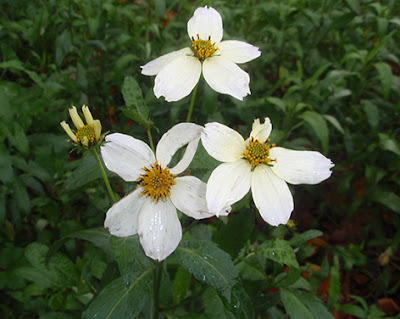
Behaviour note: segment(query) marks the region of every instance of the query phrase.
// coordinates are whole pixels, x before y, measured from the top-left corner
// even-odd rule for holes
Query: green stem
[[[197,92],[198,86],[198,84],[197,83],[192,93],[191,101],[189,107],[188,116],[187,114],[186,122],[190,122],[191,117],[193,110],[194,103]]]
[[[147,131],[148,138],[149,140],[150,146],[154,153],[155,153],[155,149],[154,146],[151,132],[151,128],[148,128]]]
[[[92,151],[100,170],[102,176],[108,192],[110,196],[114,203],[118,201],[118,200],[112,189],[105,171],[97,152],[95,148],[93,148]]]
[[[154,294],[154,312],[153,319],[158,319],[159,317],[159,296],[160,292],[161,280],[163,268],[163,261],[160,261],[157,265],[157,266],[154,270],[154,280],[153,284]]]

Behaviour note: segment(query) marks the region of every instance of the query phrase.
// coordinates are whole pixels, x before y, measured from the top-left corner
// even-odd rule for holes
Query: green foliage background
[[[161,55],[190,45],[185,24],[198,6],[210,5],[222,14],[224,25],[224,39],[242,40],[260,47],[261,57],[242,66],[251,76],[251,94],[242,102],[216,93],[201,80],[191,121],[201,124],[217,120],[247,135],[255,118],[270,117],[273,125],[272,142],[288,148],[319,150],[336,164],[332,177],[321,185],[292,187],[296,207],[292,217],[297,227],[271,227],[263,223],[251,201],[237,203],[230,217],[200,222],[185,232],[184,240],[166,264],[162,273],[160,306],[166,318],[243,318],[329,318],[341,311],[362,318],[380,318],[386,315],[376,307],[380,299],[388,298],[400,305],[400,266],[399,247],[400,235],[399,159],[400,117],[400,3],[396,1],[345,0],[229,1],[145,1],[15,0],[0,2],[0,268],[0,312],[7,318],[77,318],[102,318],[118,295],[126,307],[109,314],[109,318],[150,317],[152,310],[152,271],[158,266],[145,258],[136,237],[121,240],[111,236],[102,227],[106,211],[111,205],[94,160],[90,155],[73,153],[59,122],[69,120],[68,107],[88,104],[95,118],[101,119],[105,131],[126,133],[147,141],[146,126],[151,127],[155,141],[174,124],[185,120],[190,96],[174,104],[155,98],[152,90],[154,78],[140,75],[140,66]],[[134,77],[142,91],[149,118],[147,122],[135,123],[138,118],[121,94],[126,76]],[[200,148],[190,168],[193,174],[206,181],[216,163]],[[221,261],[220,278],[201,277],[205,274],[216,277],[207,264],[184,266],[206,253]],[[135,187],[109,173],[114,188],[121,198]],[[306,243],[322,235],[324,242],[316,249]],[[329,287],[324,294],[320,285],[329,278]],[[192,222],[181,215],[182,226],[186,227]],[[309,265],[319,265],[318,272]]]

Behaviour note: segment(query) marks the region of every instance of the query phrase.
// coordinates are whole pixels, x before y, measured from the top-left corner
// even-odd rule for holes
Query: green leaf
[[[391,68],[387,63],[383,62],[378,62],[374,64],[374,66],[378,72],[379,77],[383,90],[384,94],[384,98],[387,99],[393,82],[393,76]]]
[[[239,282],[239,277],[230,257],[227,253],[220,249],[212,242],[200,240],[192,241],[184,241],[177,247],[176,254],[179,262],[184,268],[195,276],[199,280],[215,288],[219,294],[225,297],[226,299],[231,300],[231,288]]]
[[[334,264],[331,268],[330,272],[329,289],[328,287],[329,305],[332,307],[338,308],[336,306],[340,296],[341,292],[340,280],[339,269],[340,268],[338,256],[334,255]]]
[[[124,281],[122,278],[118,278],[109,283],[92,302],[88,308],[83,314],[83,318],[92,319],[92,318],[101,319],[126,319],[135,318],[140,313],[150,296],[150,284],[152,280],[152,276],[153,268],[149,268],[145,270],[136,272],[134,278],[129,287],[126,286]]]
[[[325,119],[321,114],[311,111],[307,111],[303,113],[300,116],[305,122],[309,124],[314,131],[321,143],[323,150],[324,153],[328,153],[329,143],[329,134],[327,125]]]
[[[327,319],[333,319],[332,313],[331,315],[328,310],[322,301],[317,297],[311,293],[290,289],[282,288],[280,292],[282,301],[286,311],[289,315],[291,319],[318,319],[322,318]]]
[[[174,304],[178,304],[185,298],[190,287],[191,278],[191,274],[183,268],[179,267],[175,275],[175,277],[173,283],[173,288]]]
[[[81,163],[72,173],[65,182],[64,185],[67,191],[71,191],[79,188],[97,179],[101,178],[101,173],[99,169],[98,165],[94,156],[88,156],[83,158]],[[108,177],[112,177],[115,175],[111,172],[106,169],[106,173]],[[104,168],[104,164],[100,155],[99,157]]]
[[[139,268],[146,268],[152,265],[151,263],[142,251],[138,236],[130,236],[132,237],[121,238],[113,236],[110,237],[110,241],[111,249],[113,256],[117,262],[122,277],[126,285],[129,286],[132,278],[133,273]]]
[[[207,318],[212,319],[235,319],[236,317],[230,312],[226,309],[223,302],[220,298],[216,291],[213,288],[209,287],[204,293],[202,297],[205,310],[205,314]]]
[[[321,231],[312,229],[310,230],[306,230],[308,231],[299,234],[295,234],[289,241],[289,244],[292,246],[297,247],[310,240],[314,238],[322,236],[323,234]]]
[[[324,114],[323,117],[337,129],[340,133],[344,134],[344,130],[339,121],[334,117],[333,116]]]
[[[369,125],[373,128],[377,128],[379,123],[379,111],[376,105],[371,102],[368,100],[363,100],[362,102],[363,108],[367,116],[367,118]]]
[[[178,247],[175,252],[179,263],[188,271],[194,275],[196,279],[215,288],[227,308],[239,317],[248,318],[254,317],[253,309],[251,305],[251,301],[241,285],[237,271],[232,262],[230,257],[227,253],[220,249],[212,242],[200,240],[194,240],[190,241],[183,241]]]
[[[281,239],[276,238],[266,241],[258,247],[256,252],[273,261],[283,264],[299,269],[299,265],[296,258],[293,248],[290,246],[289,242]]]
[[[130,76],[126,76],[124,80],[122,87],[122,92],[125,102],[127,108],[123,110],[124,114],[132,119],[137,122],[143,125],[147,128],[151,127],[148,120],[148,115],[149,115],[147,106],[143,98],[141,89],[135,78]]]
[[[268,278],[265,272],[265,270],[260,260],[260,256],[258,256],[254,254],[249,254],[239,263],[236,266],[243,279],[248,280],[258,281],[263,280],[267,280]]]
[[[214,242],[221,248],[230,254],[233,258],[236,257],[241,248],[245,245],[254,227],[254,217],[250,214],[238,214],[230,216],[227,223],[217,231],[214,236]],[[235,237],[230,235],[235,234]]]
[[[383,150],[391,151],[392,152],[400,156],[400,148],[395,140],[389,137],[387,134],[380,133],[378,134],[380,141],[380,145]]]
[[[366,58],[365,63],[366,64],[373,60],[378,53],[382,47],[384,47],[387,43],[392,37],[395,34],[396,30],[394,30],[386,36],[380,41],[376,44],[374,48],[369,52]]]
[[[72,238],[75,238],[92,242],[96,246],[104,250],[107,254],[111,255],[110,240],[111,235],[105,228],[101,227],[100,228],[96,228],[84,230],[72,233],[65,236],[56,242],[52,245],[47,253],[46,258],[47,262],[65,243],[65,242]]]
[[[400,197],[393,192],[383,191],[376,191],[373,195],[372,197],[373,201],[377,202],[385,206],[393,211],[397,213],[400,213]]]
[[[331,63],[327,63],[319,67],[317,71],[309,78],[304,82],[304,87],[307,89],[316,84],[318,79],[322,74],[325,70],[331,66]]]
[[[267,100],[269,102],[272,104],[278,106],[284,113],[286,110],[286,105],[285,101],[279,98],[275,97],[268,97]]]

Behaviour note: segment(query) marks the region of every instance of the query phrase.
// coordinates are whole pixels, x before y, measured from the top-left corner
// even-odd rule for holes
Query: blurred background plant
[[[156,140],[174,124],[185,120],[190,96],[174,104],[155,98],[152,89],[154,79],[140,75],[140,66],[163,54],[189,45],[185,24],[198,6],[210,5],[222,13],[225,39],[239,39],[258,46],[262,53],[260,58],[242,66],[251,76],[251,94],[242,102],[216,93],[201,80],[191,121],[201,124],[217,120],[247,135],[254,118],[270,117],[274,127],[271,138],[274,143],[288,148],[319,150],[336,164],[332,178],[317,187],[300,186],[291,188],[296,202],[291,225],[273,228],[263,223],[252,203],[242,201],[233,207],[233,213],[228,217],[203,221],[191,227],[177,251],[165,265],[161,285],[160,308],[166,318],[222,318],[381,318],[398,315],[400,302],[400,199],[398,190],[400,185],[400,79],[400,3],[396,1],[347,0],[229,1],[147,1],[13,0],[0,3],[0,231],[0,311],[3,318],[77,318],[84,312],[86,318],[102,318],[101,306],[122,291],[141,301],[128,313],[110,312],[109,317],[150,316],[151,302],[149,288],[151,276],[138,286],[123,287],[116,284],[116,278],[137,278],[127,269],[133,264],[144,269],[155,266],[144,257],[136,237],[124,240],[110,236],[102,227],[106,211],[111,205],[93,156],[73,152],[59,123],[68,119],[68,107],[89,105],[94,118],[100,119],[105,131],[126,133],[146,141],[148,127]],[[184,253],[191,250],[205,255],[204,247],[227,263],[228,285],[237,300],[224,300],[222,288],[201,275],[209,271],[182,267],[194,259]],[[149,115],[145,126],[122,93],[133,89],[139,97],[138,86],[128,86],[138,81]],[[190,170],[205,181],[216,164],[200,146]],[[109,173],[114,189],[121,197],[134,188]],[[204,240],[204,246],[195,246],[189,239]],[[181,217],[185,229],[191,222]],[[235,286],[239,277],[241,286]]]

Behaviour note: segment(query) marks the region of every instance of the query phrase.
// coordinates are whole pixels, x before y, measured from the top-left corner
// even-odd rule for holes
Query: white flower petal
[[[175,167],[171,168],[171,174],[178,174],[184,171],[188,167],[192,160],[197,149],[197,147],[203,127],[199,125],[191,123],[180,123],[174,126],[163,135],[158,144],[156,150],[156,157],[160,165],[167,167],[177,150],[186,145],[188,145],[184,154],[181,160]]]
[[[268,165],[258,165],[253,172],[251,182],[251,189],[254,202],[264,220],[271,225],[276,226],[280,224],[286,224],[294,207],[293,199],[288,186],[285,181],[276,176],[272,171]]]
[[[239,100],[243,100],[243,97],[251,93],[249,88],[250,78],[248,74],[239,67],[232,61],[221,56],[213,56],[203,61],[203,75],[206,81],[210,86],[211,88],[220,93],[224,94],[228,94]]]
[[[105,221],[104,226],[109,229],[109,232],[113,235],[120,237],[126,237],[137,234],[138,228],[138,217],[143,205],[146,200],[145,198],[141,197],[142,188],[137,188],[137,189],[114,204],[107,212]]]
[[[64,130],[68,135],[71,139],[73,141],[76,143],[78,143],[78,141],[75,134],[72,131],[69,125],[64,121],[63,120],[60,124]]]
[[[147,256],[155,260],[161,261],[170,255],[177,247],[182,237],[182,230],[180,222],[177,216],[176,209],[170,201],[160,200],[157,204],[151,199],[147,199],[143,206],[138,219],[138,232],[142,246]]]
[[[178,58],[190,55],[194,55],[190,48],[183,48],[183,49],[166,54],[159,57],[149,62],[143,66],[141,66],[142,70],[142,74],[150,76],[155,75],[157,75],[165,66],[173,61]]]
[[[272,125],[269,118],[265,118],[265,119],[263,124],[260,123],[260,119],[255,119],[252,126],[252,130],[250,134],[250,137],[252,137],[257,140],[261,142],[265,142],[269,136],[272,130]]]
[[[191,40],[193,37],[196,41],[199,38],[206,41],[210,38],[212,44],[218,43],[222,40],[223,34],[222,16],[214,9],[212,7],[208,8],[205,6],[196,9],[192,18],[188,21],[187,26],[188,34]]]
[[[218,166],[212,173],[207,183],[206,198],[209,212],[218,216],[228,207],[243,198],[248,192],[250,188],[251,176],[251,168],[249,164],[246,160],[240,160],[230,163],[224,163]]]
[[[167,102],[177,101],[189,95],[199,80],[201,73],[201,64],[199,60],[193,56],[188,56],[184,56],[178,57],[162,68],[155,78],[154,93],[157,98],[164,96]]]
[[[94,130],[95,134],[95,138],[97,142],[100,138],[101,134],[101,124],[100,120],[95,119],[92,123]]]
[[[117,133],[106,135],[106,141],[105,145],[101,147],[101,154],[107,168],[111,171],[116,173],[126,181],[136,181],[143,172],[142,167],[148,167],[156,161],[154,154],[148,145],[145,143],[128,135]]]
[[[73,107],[69,109],[69,113],[72,120],[76,128],[79,129],[84,127],[84,124],[82,120],[79,115],[75,106],[71,106]]]
[[[261,53],[258,47],[252,45],[241,41],[231,40],[229,41],[223,41],[218,44],[218,48],[220,56],[228,59],[235,63],[245,63],[259,57]]]
[[[209,213],[205,197],[206,195],[206,184],[199,179],[195,177],[191,176],[185,176],[183,177],[174,178],[177,184],[172,186],[170,197],[175,207],[182,212],[191,217],[197,219],[209,218],[216,215]],[[222,213],[221,215],[227,215]]]
[[[215,122],[206,124],[201,136],[202,143],[209,155],[222,162],[233,162],[243,157],[242,155],[246,148],[245,143],[243,137],[239,133],[232,129],[222,124]]]
[[[93,123],[93,118],[91,113],[89,109],[86,105],[83,105],[82,107],[82,111],[83,113],[87,124],[89,124],[89,125]]]
[[[289,183],[294,184],[316,184],[330,177],[332,172],[330,170],[334,165],[331,160],[320,153],[315,151],[300,151],[290,150],[279,147],[273,147],[270,152],[270,158],[276,158],[277,162],[273,164],[272,170],[275,174]]]

